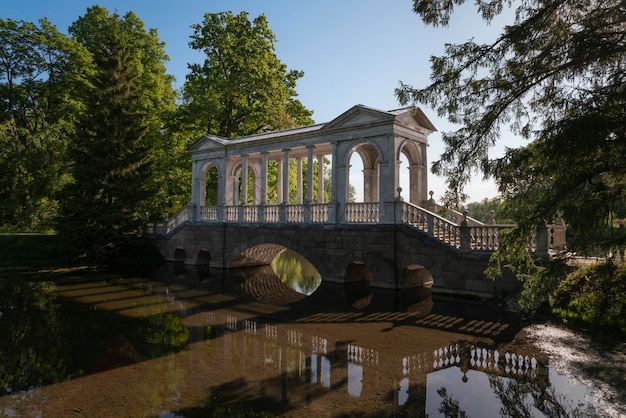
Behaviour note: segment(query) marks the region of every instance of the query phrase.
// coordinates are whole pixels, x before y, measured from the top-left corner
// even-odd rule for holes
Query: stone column
[[[310,204],[313,202],[313,173],[314,169],[313,162],[313,151],[315,147],[312,144],[307,147],[307,191],[306,202]]]
[[[289,159],[290,149],[283,149],[283,175],[282,180],[283,199],[282,203],[289,204]]]
[[[247,205],[248,201],[247,202],[248,180],[248,155],[246,154],[241,155],[242,160],[241,177],[241,184],[240,205]]]
[[[373,169],[363,169],[364,183],[364,202],[374,202],[378,201],[377,190],[378,192],[378,174],[377,170]]]
[[[277,179],[276,183],[277,195],[277,204],[282,204],[283,202],[283,190],[282,186],[283,180],[283,168],[282,159],[279,158],[277,161]]]
[[[192,165],[192,187],[190,200],[189,205],[190,215],[191,221],[199,219],[199,207],[202,206],[203,192],[202,169],[202,161],[194,161]],[[203,182],[206,183],[206,178]]]
[[[409,166],[409,177],[410,183],[409,198],[409,202],[416,205],[421,205],[425,200],[426,192],[422,189],[423,185],[421,179],[421,174],[423,170],[423,166],[420,164],[414,164]]]
[[[318,197],[317,202],[320,203],[324,203],[324,155],[318,155],[317,157],[318,169]]]
[[[226,162],[224,159],[220,159],[216,164],[218,173],[217,201],[218,209],[218,221],[224,221],[224,208],[226,196]]]
[[[303,202],[303,184],[302,173],[303,169],[302,164],[302,159],[303,158],[299,157],[296,159],[297,165],[297,184],[296,203],[298,204],[302,204]]]
[[[258,222],[264,223],[265,219],[265,206],[267,203],[267,152],[263,151],[265,152],[261,152],[260,180],[259,189],[259,196],[257,204],[259,205],[257,209],[258,211]]]

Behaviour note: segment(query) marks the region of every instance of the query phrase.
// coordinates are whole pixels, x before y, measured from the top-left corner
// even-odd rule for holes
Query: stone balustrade
[[[145,229],[146,235],[167,235],[186,222],[216,223],[223,222],[229,223],[306,224],[387,224],[391,223],[407,225],[445,244],[462,251],[474,251],[493,252],[500,248],[501,231],[513,228],[514,224],[480,224],[475,220],[468,222],[465,213],[461,222],[456,222],[424,208],[404,201],[398,201],[386,206],[377,202],[347,203],[343,214],[337,213],[337,205],[316,203],[249,206],[245,205],[220,207],[216,206],[201,206],[196,214],[196,208],[190,206],[166,221],[148,224]],[[529,251],[536,254],[548,254],[550,250],[559,251],[565,247],[565,225],[560,218],[552,225],[541,225],[529,240]],[[381,217],[382,210],[386,207],[391,207],[393,216]]]

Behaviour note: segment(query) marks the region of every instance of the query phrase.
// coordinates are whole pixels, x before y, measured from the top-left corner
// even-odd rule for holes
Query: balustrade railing
[[[365,202],[361,203],[346,203],[346,211],[345,218],[347,223],[377,223],[380,218],[380,206],[378,202]]]
[[[325,204],[310,204],[310,221],[313,223],[326,223],[328,220],[328,206]]]
[[[293,223],[304,223],[304,205],[300,204],[298,205],[285,205],[286,217],[286,222]]]
[[[454,222],[422,207],[406,202],[395,202],[396,218],[386,221],[406,224],[444,243],[460,250],[493,252],[499,249],[502,230],[513,228],[513,224],[478,224],[478,221],[466,222]],[[328,223],[331,218],[330,211],[335,209],[335,205],[315,204],[247,206],[204,206],[199,208],[196,221],[205,222],[249,223]],[[545,254],[550,250],[559,250],[564,248],[565,240],[565,224],[561,221],[538,229],[540,233],[534,233],[529,239],[529,252]],[[379,202],[365,202],[363,203],[346,203],[345,208],[345,223],[356,224],[375,224],[381,222],[381,211]],[[151,235],[167,235],[186,222],[190,220],[190,212],[194,213],[191,206],[183,209],[173,217],[163,222],[148,223],[145,228],[145,233]]]
[[[200,208],[200,216],[202,221],[217,221],[219,220],[218,215],[218,207],[216,206],[204,206]]]

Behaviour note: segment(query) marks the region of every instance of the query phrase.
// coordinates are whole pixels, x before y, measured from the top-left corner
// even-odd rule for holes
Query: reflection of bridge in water
[[[514,280],[494,282],[483,276],[490,254],[499,247],[501,231],[512,226],[480,222],[466,215],[437,205],[427,187],[427,157],[428,135],[437,130],[418,107],[383,112],[358,104],[328,123],[231,139],[206,134],[188,149],[192,156],[192,193],[189,205],[169,220],[149,224],[144,231],[167,260],[223,268],[246,265],[267,265],[279,249],[289,248],[301,254],[315,266],[324,280],[343,283],[350,263],[364,263],[372,271],[372,286],[402,290],[407,287],[403,274],[409,266],[422,265],[432,273],[435,289],[476,294],[493,294],[501,290],[510,290],[519,284]],[[540,225],[530,241],[529,250],[538,256],[546,256],[550,248],[563,245],[565,234],[564,225],[560,221],[552,226]],[[357,194],[360,201],[351,201],[350,186],[357,176],[363,187]],[[360,173],[350,169],[357,161],[363,168]],[[401,182],[406,189],[402,195]]]
[[[428,375],[447,369],[458,368],[458,379],[465,382],[469,371],[481,372],[494,377],[536,382],[537,386],[544,389],[549,386],[547,367],[532,354],[498,350],[484,344],[461,341],[429,351],[398,354],[345,341],[331,341],[322,335],[308,334],[285,326],[266,324],[256,320],[239,320],[235,314],[203,313],[202,321],[211,325],[211,336],[221,338],[224,351],[240,358],[242,377],[255,389],[254,381],[260,380],[259,392],[290,403],[294,407],[311,404],[312,399],[334,391],[343,391],[356,398],[366,398],[386,390],[394,392],[394,408],[401,408],[410,404],[411,410],[419,416],[424,416]],[[278,381],[270,376],[283,376]],[[263,370],[262,376],[257,375],[259,370]]]

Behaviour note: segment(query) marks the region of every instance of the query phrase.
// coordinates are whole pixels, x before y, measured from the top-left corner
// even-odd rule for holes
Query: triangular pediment
[[[228,143],[229,139],[213,135],[208,134],[201,137],[188,148],[188,152],[194,152],[207,151],[217,149],[221,149]]]
[[[419,107],[412,107],[410,108],[406,108],[395,111],[391,111],[391,113],[397,113],[396,121],[401,124],[415,128],[422,128],[428,131],[433,132],[438,131],[435,127]]]
[[[323,128],[324,130],[361,125],[365,125],[380,122],[386,122],[393,121],[394,116],[386,112],[375,109],[362,105],[356,105],[336,118],[326,124]]]
[[[388,111],[384,111],[372,108],[362,105],[356,105],[328,123],[322,128],[325,130],[371,124],[383,122],[390,123],[397,123],[417,129],[422,128],[432,132],[437,131],[432,123],[418,107],[412,107]]]

